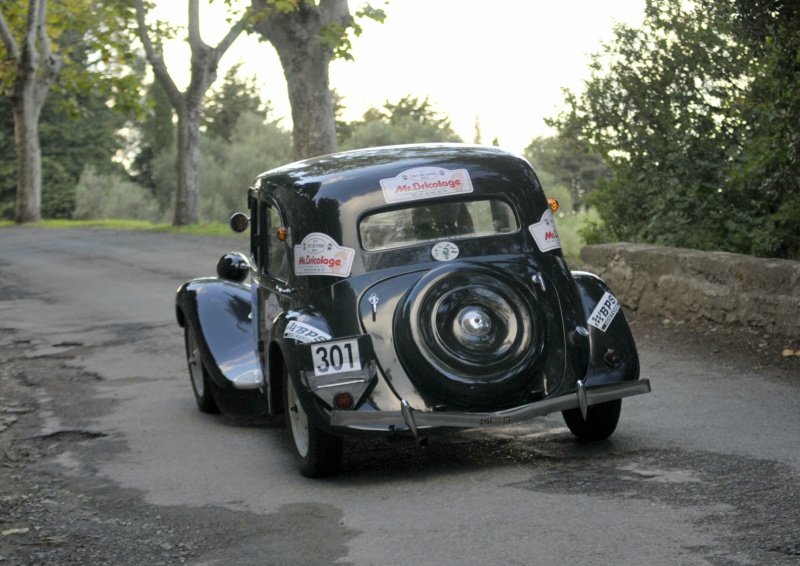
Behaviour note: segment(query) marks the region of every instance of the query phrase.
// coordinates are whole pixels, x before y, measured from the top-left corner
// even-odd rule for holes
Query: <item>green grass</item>
[[[179,227],[174,227],[168,224],[155,224],[145,221],[118,219],[104,219],[100,220],[46,220],[35,223],[29,223],[22,226],[31,226],[56,229],[71,228],[95,228],[100,229],[123,230],[155,231],[178,234],[209,236],[239,236],[231,230],[227,223],[205,223]],[[0,227],[15,226],[13,221],[0,221]]]

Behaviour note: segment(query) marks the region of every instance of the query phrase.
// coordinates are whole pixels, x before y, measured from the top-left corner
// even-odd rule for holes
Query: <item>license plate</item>
[[[362,370],[357,339],[352,340],[346,340],[313,344],[311,348],[315,376],[328,375]]]

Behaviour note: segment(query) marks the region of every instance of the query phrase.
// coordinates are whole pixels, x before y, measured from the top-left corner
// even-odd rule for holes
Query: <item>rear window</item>
[[[480,237],[511,233],[517,231],[518,225],[512,209],[507,203],[497,200],[481,200],[475,201],[451,202],[410,207],[375,213],[365,217],[361,221],[359,227],[363,248],[370,251],[377,251],[443,239],[451,240]]]

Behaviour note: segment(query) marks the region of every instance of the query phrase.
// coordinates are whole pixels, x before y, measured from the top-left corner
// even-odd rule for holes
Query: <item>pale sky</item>
[[[385,7],[380,0],[373,0],[373,7],[382,6],[388,15],[384,25],[363,20],[364,34],[352,40],[355,62],[335,61],[330,66],[330,83],[345,99],[345,120],[358,120],[370,106],[381,107],[387,100],[394,103],[408,94],[423,99],[428,96],[435,109],[450,117],[454,130],[468,143],[474,140],[476,116],[479,120],[483,143],[489,144],[496,136],[502,147],[520,153],[536,136],[550,134],[542,119],[556,115],[563,104],[562,86],[579,91],[588,74],[588,54],[599,50],[600,41],[611,39],[614,21],[638,26],[642,22],[645,0],[495,0],[491,2],[472,0],[392,0]],[[248,76],[255,75],[262,88],[262,98],[271,100],[276,117],[284,117],[282,125],[291,128],[291,116],[285,82],[276,53],[269,43],[259,43],[255,38],[242,36],[223,57],[217,85],[231,65],[243,61],[242,71]],[[214,46],[228,29],[219,1],[209,7],[201,3],[202,39]],[[188,82],[188,48],[180,42],[167,52],[167,66],[181,88]],[[187,3],[179,0],[160,3],[155,14],[178,25],[186,25]],[[364,4],[359,0],[348,2],[353,13]]]

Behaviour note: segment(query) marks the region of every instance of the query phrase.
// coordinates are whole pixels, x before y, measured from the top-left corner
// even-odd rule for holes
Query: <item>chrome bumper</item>
[[[547,399],[504,411],[475,413],[467,412],[441,412],[413,410],[405,399],[401,403],[401,411],[356,412],[335,410],[331,412],[331,425],[358,428],[372,425],[391,426],[401,428],[406,427],[418,438],[418,428],[440,427],[476,428],[507,425],[556,412],[579,408],[585,418],[589,406],[644,393],[649,393],[651,389],[649,379],[638,380],[588,388],[579,380],[576,393]]]

